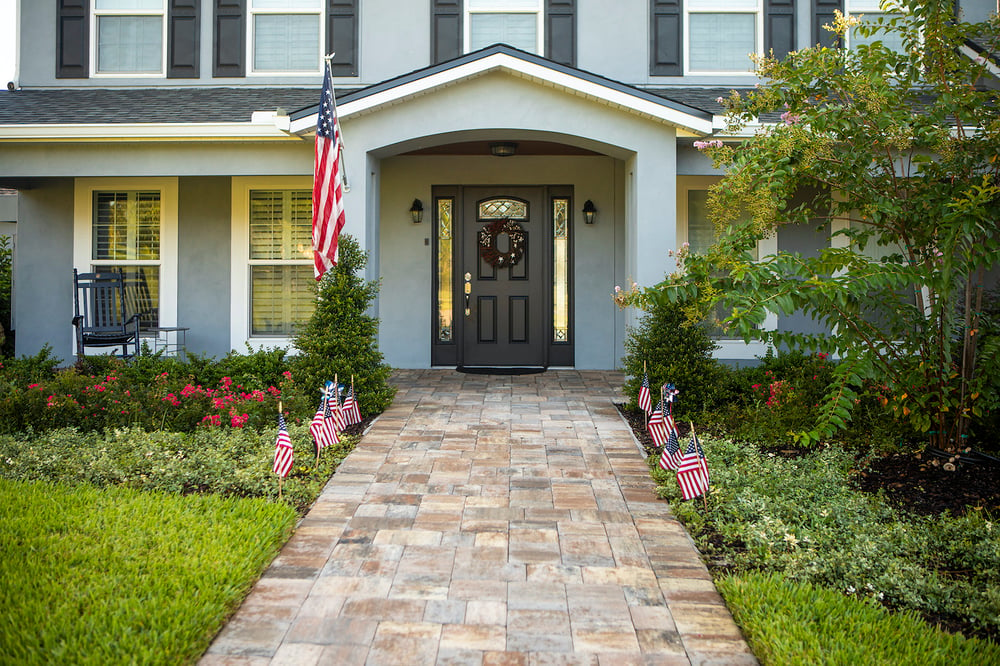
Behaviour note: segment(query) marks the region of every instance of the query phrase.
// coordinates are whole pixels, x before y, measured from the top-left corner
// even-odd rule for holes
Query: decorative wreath
[[[496,221],[482,228],[479,233],[480,256],[493,267],[502,268],[516,265],[523,258],[526,235],[522,227],[517,223],[508,218]],[[508,234],[510,245],[509,251],[504,253],[496,249],[497,236],[504,233]]]

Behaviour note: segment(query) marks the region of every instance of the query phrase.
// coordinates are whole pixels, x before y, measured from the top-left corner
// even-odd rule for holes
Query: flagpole
[[[334,87],[331,79],[331,84],[330,89],[336,126],[336,130],[340,138],[338,147],[343,193],[351,192],[346,171],[346,165],[343,159],[343,152],[344,144],[342,128],[337,107]],[[325,67],[329,72],[332,80],[331,60],[335,56],[335,52],[331,53],[323,56]]]
[[[643,409],[644,417],[644,421],[648,430],[649,413]],[[648,379],[647,368],[647,363],[644,359],[644,378]]]
[[[315,467],[318,470],[320,459],[320,447],[319,442],[314,439],[314,445],[316,454]],[[326,396],[326,391],[325,387],[321,389],[321,403],[320,407],[325,413],[326,403],[325,404]]]

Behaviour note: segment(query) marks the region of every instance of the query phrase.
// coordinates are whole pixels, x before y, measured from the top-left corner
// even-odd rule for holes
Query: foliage
[[[889,613],[876,605],[848,598],[834,591],[806,583],[786,580],[775,574],[750,573],[744,576],[722,578],[716,584],[761,664],[877,664],[907,666],[914,664],[948,666],[1000,663],[1000,648],[995,643],[947,633],[926,623],[912,612]]]
[[[96,432],[83,433],[71,428],[53,430],[29,439],[20,439],[10,435],[0,436],[0,478],[23,481],[46,480],[68,484],[119,485],[136,489],[178,493],[210,493],[239,497],[278,498],[278,484],[272,468],[277,425],[261,432],[237,428],[200,428],[191,433],[147,432],[137,428],[116,429],[104,435]],[[307,425],[289,425],[289,432],[295,447],[295,467],[283,483],[283,499],[304,513],[340,463],[352,449],[358,438],[342,434],[340,445],[324,449],[317,468],[315,452]]]
[[[682,271],[632,299],[683,303],[703,314],[721,302],[731,314],[725,322],[746,339],[767,339],[781,347],[820,351],[839,359],[815,426],[799,435],[813,444],[846,427],[866,380],[887,387],[885,406],[941,449],[963,443],[971,422],[982,415],[989,380],[1000,368],[1000,339],[979,337],[985,273],[1000,263],[1000,238],[996,228],[1000,194],[1000,139],[999,90],[974,85],[984,75],[987,60],[963,55],[964,39],[991,34],[986,52],[999,50],[1000,18],[979,27],[955,21],[952,1],[885,2],[887,12],[900,15],[855,27],[861,34],[878,37],[891,32],[901,34],[905,48],[896,53],[878,41],[849,49],[813,48],[791,53],[783,60],[758,59],[759,88],[743,98],[735,93],[726,100],[733,131],[764,114],[782,112],[781,120],[735,146],[716,140],[698,143],[727,174],[712,193],[710,208],[720,237],[707,254],[682,256]],[[830,225],[835,241],[812,258],[782,251],[754,262],[757,241],[795,224]],[[829,335],[759,330],[767,314],[789,315],[800,311],[817,320]],[[852,22],[840,17],[835,28],[843,34]]]
[[[12,276],[13,254],[10,236],[0,234],[0,357],[9,356],[13,353],[13,337],[11,333],[12,309]]]
[[[291,532],[297,515],[289,507],[260,500],[241,500],[211,496],[180,497],[121,488],[68,487],[46,482],[15,482],[0,479],[0,542],[6,545],[0,567],[0,662],[12,664],[99,663],[183,664],[195,662]]]
[[[362,416],[368,416],[382,412],[391,402],[396,389],[387,383],[392,369],[385,364],[377,345],[378,321],[367,312],[378,291],[378,282],[365,280],[360,275],[367,262],[367,256],[353,237],[343,234],[339,240],[337,265],[325,273],[318,287],[318,300],[313,316],[295,337],[295,346],[302,354],[293,361],[293,374],[301,387],[315,387],[316,392],[311,397],[318,403],[320,388],[336,377],[341,384],[348,384],[353,374]]]
[[[851,489],[849,478],[858,463],[850,454],[830,446],[792,459],[764,453],[755,447],[726,440],[703,441],[713,479],[706,512],[699,502],[682,502],[674,476],[657,468],[654,457],[649,458],[660,496],[670,500],[675,514],[685,523],[704,555],[722,564],[737,576],[752,571],[770,572],[789,580],[827,587],[848,595],[877,601],[896,609],[908,609],[937,617],[952,617],[992,637],[1000,634],[1000,529],[989,516],[975,510],[964,516],[921,517],[898,513],[880,496],[866,495]]]
[[[716,402],[714,391],[717,380],[723,372],[711,354],[718,347],[701,325],[688,323],[679,307],[670,303],[654,302],[641,319],[638,327],[630,328],[625,343],[626,354],[622,360],[622,368],[628,376],[623,389],[631,407],[635,408],[644,370],[648,372],[653,405],[657,403],[659,388],[666,383],[672,383],[680,391],[675,404],[675,413],[679,416],[710,408]]]

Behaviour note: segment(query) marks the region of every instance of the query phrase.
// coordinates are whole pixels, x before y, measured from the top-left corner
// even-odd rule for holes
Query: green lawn
[[[121,487],[63,486],[45,482],[23,482],[0,479],[0,608],[0,664],[106,664],[115,663],[168,664],[189,663],[197,659],[290,534],[297,516],[293,507],[263,500],[142,492]]]

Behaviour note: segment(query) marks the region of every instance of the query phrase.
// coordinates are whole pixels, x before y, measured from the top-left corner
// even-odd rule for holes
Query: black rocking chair
[[[76,330],[76,351],[78,359],[83,357],[87,347],[102,348],[121,347],[120,357],[126,359],[139,355],[139,314],[129,314],[126,308],[124,275],[120,272],[80,273],[74,268],[75,308],[73,323]]]

